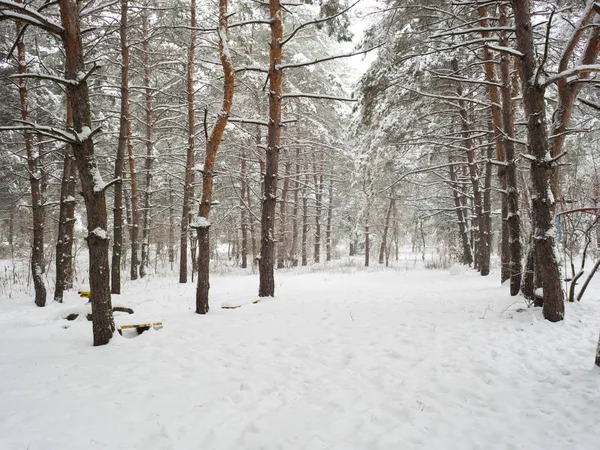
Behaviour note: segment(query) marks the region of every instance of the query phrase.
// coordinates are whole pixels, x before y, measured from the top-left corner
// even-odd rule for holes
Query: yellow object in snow
[[[89,291],[78,291],[78,295],[79,294],[81,298],[88,298],[88,300],[91,296],[91,292]]]

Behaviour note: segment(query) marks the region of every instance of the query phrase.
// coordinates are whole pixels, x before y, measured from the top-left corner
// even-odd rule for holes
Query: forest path
[[[24,298],[0,301],[0,450],[9,449],[371,449],[596,449],[600,431],[600,373],[591,370],[600,320],[600,290],[596,285],[582,304],[567,305],[566,321],[554,325],[543,320],[539,310],[513,311],[520,307],[498,283],[496,274],[485,278],[469,272],[452,277],[447,271],[414,270],[372,270],[367,272],[298,274],[294,271],[277,273],[277,297],[231,310],[222,310],[219,303],[252,300],[257,287],[255,275],[213,277],[211,312],[206,316],[193,315],[194,285],[156,278],[126,284],[124,294],[113,302],[134,307],[135,316],[118,316],[117,323],[162,319],[165,328],[129,340],[116,335],[109,346],[91,348],[91,325],[85,321],[66,322],[59,317],[84,301],[71,294],[64,304],[38,309]]]

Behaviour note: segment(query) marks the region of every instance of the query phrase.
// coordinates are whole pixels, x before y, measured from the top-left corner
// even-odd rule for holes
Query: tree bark
[[[246,160],[246,150],[245,146],[241,146],[240,163],[240,210],[241,232],[241,268],[247,268],[248,264],[247,262],[248,256],[248,213],[247,209],[249,206],[244,199],[248,190],[247,187]]]
[[[461,191],[457,181],[456,173],[453,166],[449,166],[449,172],[455,205],[455,209],[457,214],[457,219],[463,250],[463,256],[462,263],[470,266],[473,262],[473,258],[471,250],[471,246],[469,240],[469,234],[467,229],[463,206],[461,199]],[[450,158],[448,159],[452,162]]]
[[[34,143],[33,134],[25,131],[24,138],[31,196],[31,202],[33,221],[33,230],[31,260],[31,270],[35,293],[35,304],[40,307],[46,306],[46,287],[43,279],[44,265],[44,231],[45,219],[44,202],[41,183],[42,176],[40,160],[41,156],[39,150]],[[16,33],[18,37],[17,46],[18,73],[23,74],[27,72],[27,59],[25,46],[21,32],[23,24],[17,20],[16,25]],[[18,78],[17,81],[20,101],[21,115],[22,120],[28,122],[30,118],[27,82],[26,78]]]
[[[461,128],[466,149],[466,153],[470,178],[473,192],[473,199],[475,214],[474,222],[475,248],[475,268],[481,272],[482,262],[483,264],[481,249],[482,245],[481,234],[484,227],[483,222],[482,200],[479,182],[480,173],[475,160],[475,155],[472,140],[470,136],[470,128],[466,106],[466,102],[462,100],[463,94],[462,86],[458,84],[456,90],[458,98],[459,114],[461,121]],[[458,62],[455,57],[451,62],[451,68],[456,74],[459,71]]]
[[[321,152],[320,160],[320,164],[317,164],[316,159],[316,155],[314,156],[315,162],[313,165],[315,193],[315,234],[314,247],[313,260],[316,264],[320,262],[321,243],[321,220],[323,189],[323,155]]]
[[[504,130],[503,144],[505,152],[505,158],[506,164],[505,168],[506,196],[508,234],[509,238],[508,244],[510,253],[509,263],[510,285],[510,294],[515,297],[519,292],[522,274],[522,253],[521,226],[519,210],[519,196],[515,148],[513,140],[515,137],[513,107],[510,70],[510,60],[508,54],[502,53],[500,62],[501,78],[502,110]],[[506,6],[500,6],[500,18],[499,23],[501,27],[508,26],[507,10]],[[500,32],[500,46],[509,46],[507,32]]]
[[[332,226],[333,204],[333,165],[332,165],[329,183],[328,194],[327,222],[326,223],[326,234],[325,238],[326,242],[326,262],[331,261],[332,257]]]
[[[285,166],[285,172],[283,186],[280,203],[280,227],[278,235],[278,241],[277,268],[281,269],[285,267],[285,262],[288,256],[287,253],[287,233],[286,229],[287,223],[287,199],[289,191],[289,187],[291,167],[291,161],[286,161]]]
[[[292,241],[290,254],[291,262],[294,267],[298,265],[298,233],[299,229],[298,222],[299,204],[300,182],[300,148],[297,148],[296,153],[294,183],[295,187],[294,192],[294,199],[292,217]]]
[[[74,131],[81,137],[73,145],[73,150],[77,163],[82,190],[86,206],[89,254],[89,273],[93,321],[92,326],[95,346],[107,344],[112,337],[115,328],[114,324],[109,282],[109,269],[108,255],[109,241],[107,235],[107,212],[105,196],[105,186],[103,186],[94,154],[94,145],[91,134],[91,117],[88,87],[86,79],[80,80],[79,73],[85,73],[85,66],[78,8],[72,0],[58,0],[63,30],[63,38],[66,60],[66,78],[70,80],[79,80],[77,83],[71,83],[66,86],[67,95],[72,108]]]
[[[150,67],[150,48],[148,24],[148,12],[145,7],[142,12],[142,28],[143,36],[142,59],[144,70],[145,102],[145,138],[146,148],[145,171],[145,188],[143,200],[143,229],[140,268],[140,277],[146,276],[149,263],[149,245],[151,225],[151,203],[154,154],[153,129],[153,98],[150,83],[151,68]]]
[[[266,162],[264,186],[265,194],[263,199],[261,221],[261,250],[259,264],[259,297],[274,296],[275,291],[274,274],[274,229],[277,188],[278,166],[280,147],[281,122],[282,84],[282,71],[280,67],[282,60],[282,46],[283,34],[282,11],[279,0],[269,0],[269,5],[271,36],[269,78],[269,110],[268,139],[266,153]]]
[[[530,4],[528,0],[511,0],[515,17],[517,49],[524,55],[520,58],[523,101],[528,105],[529,115],[527,123],[528,137],[528,149],[531,156],[531,174],[533,198],[533,240],[535,256],[535,271],[541,274],[544,300],[543,314],[546,319],[553,322],[564,319],[564,294],[562,289],[557,249],[555,244],[553,222],[553,200],[550,180],[552,169],[555,163],[552,159],[548,159],[549,147],[546,124],[544,88],[536,79],[536,68],[533,34],[530,11]]]
[[[61,185],[58,233],[56,248],[56,276],[54,300],[62,304],[64,291],[71,288],[73,283],[73,257],[72,253],[75,219],[74,214],[76,203],[75,199],[76,171],[76,165],[71,144],[66,144],[65,149]],[[71,108],[67,100],[66,111],[66,127],[71,129],[73,122]]]
[[[308,196],[306,190],[309,183],[309,176],[306,172],[304,185],[302,189],[302,229],[301,252],[301,265],[306,266],[308,262],[308,258],[307,243],[309,227],[308,218]]]
[[[116,294],[120,294],[121,290],[121,265],[123,241],[123,211],[124,207],[123,190],[123,184],[124,156],[127,149],[130,131],[129,91],[128,87],[129,73],[129,49],[127,43],[127,22],[128,0],[121,0],[120,46],[121,48],[121,94],[120,117],[119,134],[117,150],[115,161],[114,178],[122,181],[116,182],[114,187],[113,220],[113,243],[111,267],[111,293]]]
[[[188,144],[185,171],[183,204],[180,239],[180,268],[179,283],[187,283],[188,267],[188,238],[192,200],[194,189],[194,178],[193,169],[195,157],[195,118],[194,95],[194,76],[196,37],[195,27],[197,27],[196,10],[196,0],[190,0],[190,13],[191,17],[190,22],[191,31],[190,42],[188,48],[188,52],[186,76],[187,104],[188,126]]]
[[[206,143],[206,153],[204,165],[202,172],[202,195],[199,210],[200,219],[204,222],[199,224],[197,228],[198,236],[198,281],[196,295],[196,314],[206,314],[209,310],[209,279],[210,245],[209,233],[210,225],[208,221],[211,207],[214,182],[214,172],[217,154],[229,117],[232,105],[234,92],[234,70],[227,40],[228,24],[228,0],[219,0],[219,23],[218,27],[219,49],[219,55],[223,69],[224,81],[222,105],[215,124]]]
[[[393,192],[392,195],[386,215],[383,233],[382,238],[380,245],[379,258],[379,264],[384,264],[385,260],[385,256],[387,244],[387,240],[388,234],[391,215],[392,211],[394,207],[394,201]]]

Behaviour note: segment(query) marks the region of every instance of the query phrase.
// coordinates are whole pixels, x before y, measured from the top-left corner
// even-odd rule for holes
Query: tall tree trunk
[[[33,231],[31,261],[31,269],[35,292],[35,304],[40,307],[46,306],[46,287],[43,279],[44,265],[44,224],[45,220],[44,201],[42,192],[40,162],[41,155],[33,140],[33,134],[25,131],[25,147],[30,186],[33,223]],[[16,33],[18,37],[17,45],[18,73],[24,75],[27,71],[27,59],[24,41],[21,32],[23,24],[17,20],[16,25]],[[21,112],[21,119],[25,122],[29,122],[30,118],[29,107],[27,82],[26,78],[17,78]]]
[[[240,164],[240,210],[241,232],[241,268],[247,268],[248,264],[247,262],[248,256],[248,213],[247,209],[249,206],[244,199],[248,191],[247,187],[246,160],[246,147],[241,145]]]
[[[219,0],[219,23],[218,27],[219,47],[219,55],[223,69],[224,81],[222,105],[215,124],[206,142],[206,153],[204,165],[202,172],[202,195],[199,210],[199,216],[200,222],[197,227],[198,237],[198,281],[196,295],[196,314],[206,314],[209,310],[209,277],[210,245],[209,232],[210,224],[208,220],[211,206],[214,183],[214,172],[217,154],[229,117],[232,105],[234,92],[234,69],[232,64],[231,55],[227,40],[228,24],[228,0]]]
[[[485,78],[488,83],[487,88],[491,106],[494,139],[496,148],[496,159],[501,162],[505,161],[502,130],[504,129],[501,105],[501,97],[500,90],[497,85],[498,81],[495,66],[497,62],[493,56],[489,48],[484,46],[483,49],[483,56],[485,63]],[[507,202],[505,196],[502,195],[501,218],[501,281],[502,283],[510,277],[510,268],[509,235],[507,217]],[[478,7],[478,11],[479,23],[481,27],[481,35],[483,39],[491,37],[492,33],[484,29],[489,27],[489,20],[488,7],[485,5]],[[505,170],[503,166],[498,169],[498,178],[502,191],[506,190]],[[489,250],[491,254],[491,235],[490,233]]]
[[[89,274],[92,309],[92,326],[95,346],[104,345],[109,342],[115,329],[112,310],[109,280],[109,264],[108,257],[109,241],[107,235],[107,212],[105,196],[105,187],[102,182],[95,158],[88,87],[86,79],[81,80],[78,74],[86,72],[80,26],[79,12],[76,3],[71,0],[58,0],[63,30],[63,42],[66,60],[66,78],[70,80],[80,80],[76,83],[70,83],[65,86],[73,114],[73,128],[80,138],[73,142],[73,150],[77,163],[86,210],[88,234],[87,240],[89,248]]]
[[[502,96],[502,109],[504,129],[504,143],[506,165],[505,170],[507,217],[507,222],[509,231],[510,269],[510,292],[513,297],[519,293],[522,273],[522,252],[521,229],[519,209],[519,194],[517,176],[516,156],[513,140],[515,136],[512,94],[510,71],[510,60],[508,54],[502,53],[500,65],[502,84],[501,92]],[[508,26],[507,8],[500,5],[500,27]],[[508,37],[506,32],[500,32],[500,46],[509,46]]]
[[[483,206],[482,210],[483,216],[483,228],[481,236],[482,240],[482,251],[481,274],[483,276],[489,276],[492,245],[492,219],[491,215],[492,203],[491,199],[493,166],[491,161],[493,158],[494,150],[492,146],[487,146],[486,150],[487,154],[483,155],[486,159],[484,184],[483,199]],[[492,122],[489,128],[493,128]]]
[[[121,265],[123,242],[123,211],[124,207],[123,192],[123,183],[124,157],[127,149],[130,133],[130,120],[129,91],[128,87],[129,79],[129,50],[127,42],[127,28],[128,0],[121,0],[120,44],[121,52],[121,94],[120,117],[119,134],[117,150],[115,161],[114,178],[122,181],[116,183],[114,189],[113,220],[113,243],[111,267],[111,293],[116,294],[120,294],[121,290]]]
[[[72,252],[75,220],[74,215],[76,203],[75,199],[76,171],[76,165],[71,144],[66,144],[65,149],[61,185],[58,233],[56,248],[56,276],[54,300],[62,303],[64,291],[71,288],[73,283],[73,257]],[[73,122],[71,108],[67,101],[66,127],[71,128]]]
[[[462,191],[459,186],[456,173],[454,169],[454,166],[450,165],[449,170],[450,179],[452,183],[452,188],[459,229],[463,250],[463,254],[462,263],[470,266],[473,262],[473,258],[471,250],[471,246],[469,240],[469,235],[465,218],[463,205],[461,201],[461,197]],[[452,162],[450,157],[448,161]]]
[[[271,33],[269,80],[269,111],[268,138],[266,154],[266,164],[264,185],[265,193],[263,199],[261,221],[261,251],[259,263],[259,297],[274,296],[275,291],[274,274],[274,229],[277,188],[278,166],[280,147],[281,122],[282,84],[282,70],[280,66],[282,62],[282,46],[283,34],[282,11],[279,0],[269,0],[270,23]]]
[[[533,187],[533,217],[535,264],[535,271],[541,274],[544,301],[543,314],[546,319],[553,322],[564,319],[564,294],[562,289],[561,280],[553,229],[553,209],[554,199],[552,198],[550,178],[555,161],[548,159],[549,145],[547,133],[544,95],[545,89],[536,78],[536,68],[533,34],[530,11],[530,4],[528,0],[511,0],[515,17],[517,49],[524,55],[520,58],[521,69],[523,100],[529,107],[529,115],[527,123],[528,137],[528,148],[531,160],[531,176]]]
[[[169,219],[168,242],[168,256],[170,264],[170,270],[173,271],[174,269],[175,255],[175,217],[174,204],[175,200],[174,196],[172,176],[169,173],[168,180],[168,184],[169,206],[168,208],[169,212]]]
[[[150,48],[148,24],[148,12],[145,7],[142,12],[143,52],[142,58],[144,69],[145,103],[145,130],[146,134],[145,138],[146,144],[145,172],[146,178],[143,202],[143,230],[141,254],[140,269],[140,277],[145,277],[149,264],[149,245],[151,225],[151,198],[152,188],[154,153],[153,130],[153,103],[152,90],[150,84]]]
[[[462,85],[458,84],[456,90],[458,98],[459,114],[461,121],[461,127],[466,151],[469,173],[473,191],[474,215],[475,231],[474,229],[475,239],[475,266],[481,272],[482,261],[481,254],[481,234],[484,227],[483,223],[482,201],[479,183],[480,174],[475,159],[475,154],[472,140],[470,134],[470,126],[465,101],[462,99],[463,93]],[[459,71],[458,62],[455,57],[451,62],[451,68],[457,75]]]
[[[196,0],[190,0],[190,10],[191,18],[190,22],[191,32],[190,41],[188,50],[186,83],[187,97],[188,135],[188,144],[185,171],[183,205],[181,224],[180,245],[180,268],[179,283],[186,283],[188,272],[187,268],[188,258],[187,252],[188,248],[188,240],[190,217],[194,187],[194,178],[193,169],[195,157],[195,118],[194,95],[194,78],[196,35],[195,28],[197,27],[196,10]]]
[[[289,187],[291,167],[291,161],[286,161],[285,166],[285,172],[280,204],[280,229],[278,235],[279,236],[277,262],[277,268],[284,268],[287,257],[287,234],[286,230],[287,220],[287,199],[289,191]]]
[[[302,189],[302,229],[301,252],[301,265],[306,266],[308,262],[308,256],[307,243],[309,227],[308,218],[308,202],[307,187],[309,184],[309,176],[306,172],[304,185]]]
[[[130,175],[131,191],[131,227],[130,231],[131,257],[131,268],[130,272],[131,280],[136,280],[138,277],[138,268],[139,264],[138,260],[139,236],[139,218],[138,195],[138,190],[137,175],[135,165],[135,153],[130,137],[128,140],[128,155]]]
[[[326,233],[326,262],[331,261],[332,257],[332,226],[333,204],[333,165],[332,163],[328,192],[328,206],[327,210]]]
[[[295,187],[294,192],[294,199],[292,217],[292,241],[290,254],[293,267],[298,265],[298,233],[299,229],[298,222],[299,202],[300,182],[300,148],[296,148],[295,170],[294,183]]]
[[[383,233],[382,238],[380,245],[379,258],[379,264],[384,264],[385,260],[385,256],[387,244],[387,240],[389,228],[390,220],[395,201],[392,192],[392,195],[386,215]]]
[[[314,250],[313,259],[315,263],[320,263],[321,237],[321,215],[322,209],[323,187],[323,154],[321,151],[320,164],[317,164],[316,159],[316,155],[314,156],[315,162],[313,166],[314,174],[315,198],[315,231]]]

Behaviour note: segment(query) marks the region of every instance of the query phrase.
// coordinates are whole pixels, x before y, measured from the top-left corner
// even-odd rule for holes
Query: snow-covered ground
[[[565,321],[554,325],[543,320],[538,309],[523,310],[498,283],[497,274],[484,278],[470,271],[414,270],[391,269],[334,273],[277,272],[277,297],[231,310],[220,309],[221,303],[251,302],[257,289],[256,275],[227,274],[212,279],[210,314],[203,316],[194,315],[194,285],[179,285],[174,278],[156,278],[126,284],[124,293],[113,302],[134,307],[136,315],[116,317],[119,324],[162,320],[164,327],[130,339],[117,335],[107,347],[91,347],[91,324],[85,320],[69,322],[61,318],[86,301],[71,292],[62,306],[54,303],[40,310],[23,293],[0,299],[0,450],[167,449],[403,449],[600,449],[600,373],[592,370],[600,318],[600,289],[597,281],[581,304],[567,305]]]

